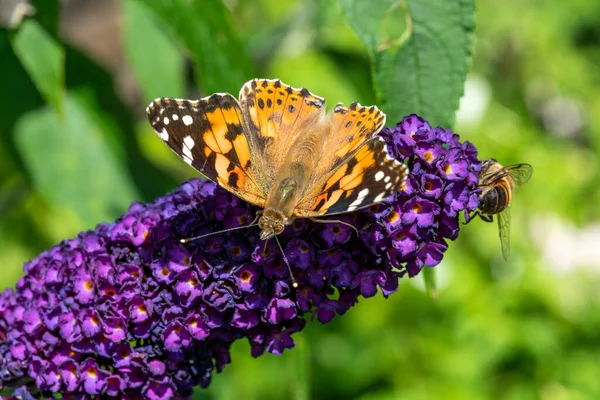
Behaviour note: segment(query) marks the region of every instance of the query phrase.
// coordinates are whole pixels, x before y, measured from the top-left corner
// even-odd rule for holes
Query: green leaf
[[[12,45],[15,53],[42,96],[56,111],[60,115],[62,111],[62,106],[64,94],[64,83],[65,79],[64,68],[64,51],[60,45],[34,20],[25,20],[16,33],[12,40]]]
[[[35,11],[33,13],[36,19],[53,38],[57,39],[59,34],[60,3],[60,0],[32,0],[31,5]]]
[[[89,228],[100,222],[112,220],[125,211],[130,203],[137,198],[137,194],[125,168],[118,161],[106,141],[107,134],[94,122],[99,118],[95,113],[95,109],[74,95],[66,96],[64,118],[59,118],[52,109],[46,108],[25,114],[15,125],[15,141],[37,190],[55,207],[73,210]]]
[[[143,5],[134,0],[123,1],[123,38],[126,58],[131,67],[144,96],[144,102],[148,102],[157,97],[184,97],[184,59],[179,50],[170,37],[164,34],[162,24],[158,23],[156,16]]]
[[[359,0],[339,0],[346,18],[370,53],[373,64],[373,80],[379,100],[391,123],[401,120],[403,116],[415,113],[426,119],[433,125],[452,127],[467,74],[471,64],[474,23],[474,0],[383,0],[375,2],[367,2]]]
[[[179,41],[186,47],[196,68],[195,73],[197,81],[205,94],[217,92],[226,92],[237,94],[242,84],[246,81],[255,77],[253,65],[245,52],[241,43],[235,34],[230,18],[229,12],[220,0],[191,1],[187,0],[140,0],[155,12],[177,36]],[[155,57],[163,57],[157,53]]]

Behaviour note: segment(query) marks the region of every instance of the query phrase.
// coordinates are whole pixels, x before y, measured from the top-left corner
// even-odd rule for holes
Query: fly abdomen
[[[480,200],[480,204],[479,208],[482,213],[486,215],[491,215],[499,213],[505,209],[509,205],[510,196],[506,188],[502,185],[497,185],[489,190],[484,194]]]

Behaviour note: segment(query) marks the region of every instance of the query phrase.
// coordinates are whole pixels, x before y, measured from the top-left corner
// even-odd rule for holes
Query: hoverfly
[[[499,233],[503,257],[506,261],[510,253],[510,204],[513,191],[524,184],[531,178],[533,170],[531,165],[523,163],[504,167],[499,162],[494,159],[487,159],[482,162],[482,168],[479,177],[479,186],[482,190],[479,197],[480,203],[478,210],[470,217],[480,216],[485,222],[493,222],[493,216],[497,214]]]

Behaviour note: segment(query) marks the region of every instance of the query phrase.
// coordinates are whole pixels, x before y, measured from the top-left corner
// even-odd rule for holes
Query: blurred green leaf
[[[60,0],[32,0],[31,3],[35,11],[35,18],[53,38],[57,39],[59,34]]]
[[[436,277],[436,272],[435,268],[425,267],[422,271],[426,292],[430,299],[437,299],[438,291]]]
[[[61,119],[49,108],[25,114],[17,123],[15,130],[15,139],[17,147],[24,159],[37,190],[45,196],[51,204],[75,211],[89,228],[100,222],[114,219],[127,209],[130,202],[137,198],[136,191],[126,171],[118,161],[106,142],[106,136],[95,122],[97,118],[95,110],[84,101],[79,100],[76,96],[71,95],[66,98],[65,106],[65,118]]]
[[[98,123],[118,124],[102,130],[108,135],[109,142],[115,144],[110,148],[124,154],[123,161],[127,166],[142,196],[139,201],[149,201],[163,194],[174,187],[176,183],[162,171],[154,166],[148,159],[141,154],[134,132],[139,121],[149,127],[145,113],[146,103],[140,102],[134,109],[130,108],[116,92],[118,85],[117,79],[107,70],[81,51],[69,45],[65,45],[66,55],[67,87],[83,89],[91,96],[97,110],[102,110],[102,114],[98,113]],[[150,131],[147,133],[154,138],[157,136]]]
[[[15,53],[23,66],[27,71],[38,90],[48,103],[52,105],[59,115],[61,115],[64,92],[64,83],[65,79],[64,68],[64,51],[58,43],[34,20],[26,20],[20,27],[16,33],[12,41],[12,45]]]
[[[126,57],[136,77],[146,103],[157,97],[184,97],[184,59],[178,48],[164,32],[162,26],[157,23],[155,14],[150,12],[147,7],[134,0],[127,0],[122,3],[124,32],[123,38]]]
[[[295,394],[294,396],[295,400],[309,400],[310,398],[310,345],[305,339],[305,337],[301,335],[296,335],[295,340],[296,344],[295,349],[295,353],[293,357],[296,375],[296,379],[294,380],[295,386]]]
[[[226,92],[237,94],[242,84],[255,76],[252,64],[234,31],[228,10],[220,0],[189,1],[185,0],[141,0],[157,14],[173,31],[188,50],[190,56],[196,67],[196,79],[205,94],[217,92]],[[155,57],[164,57],[157,53]]]
[[[403,116],[415,113],[428,120],[431,124],[449,127],[453,125],[458,102],[463,93],[463,86],[471,62],[474,21],[474,0],[451,1],[443,0],[384,0],[376,2],[367,2],[359,0],[339,0],[350,24],[367,47],[373,59],[373,80],[381,102],[390,122],[400,121]]]

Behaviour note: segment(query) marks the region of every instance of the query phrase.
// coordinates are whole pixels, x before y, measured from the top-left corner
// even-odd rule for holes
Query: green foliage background
[[[310,398],[385,399],[600,399],[600,249],[598,163],[600,142],[600,2],[585,0],[505,1],[435,0],[257,0],[127,0],[106,2],[104,7],[90,6],[94,1],[69,2],[62,10],[57,0],[36,0],[36,15],[1,31],[0,52],[0,288],[13,287],[22,272],[22,264],[63,239],[120,216],[132,201],[150,201],[196,174],[158,141],[145,118],[144,108],[155,96],[198,97],[215,92],[237,93],[244,81],[256,77],[276,77],[294,86],[303,86],[327,98],[329,107],[339,101],[381,105],[390,124],[413,112],[455,131],[478,147],[482,158],[494,157],[506,165],[526,161],[535,167],[533,179],[517,193],[513,209],[512,254],[508,263],[502,260],[495,226],[476,221],[462,229],[437,271],[437,300],[426,295],[422,278],[402,281],[399,291],[388,300],[376,295],[326,326],[314,322],[296,336],[297,348],[280,356],[267,355],[252,360],[247,343],[237,343],[232,350],[233,361],[207,390],[196,392],[197,399],[306,399]],[[455,113],[468,74],[466,95],[455,123]],[[86,43],[76,34],[100,27]],[[105,45],[114,52],[99,51]]]

